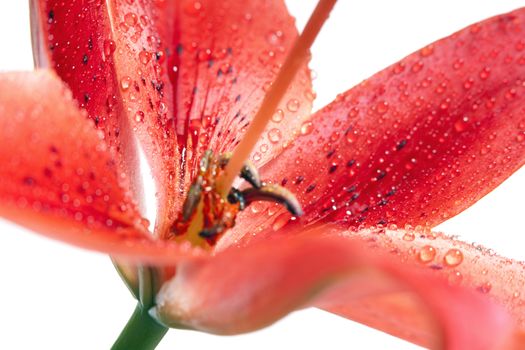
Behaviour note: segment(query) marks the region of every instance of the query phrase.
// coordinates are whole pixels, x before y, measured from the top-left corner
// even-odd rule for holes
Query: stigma
[[[234,227],[237,215],[251,204],[257,201],[267,201],[281,204],[293,215],[299,218],[303,213],[301,207],[295,196],[289,190],[277,185],[264,183],[261,179],[257,169],[251,162],[246,161],[238,175],[249,185],[241,190],[232,186],[229,191],[227,196],[223,197],[219,188],[218,179],[222,176],[231,157],[230,153],[217,155],[208,149],[200,161],[197,173],[189,189],[181,211],[170,229],[170,239],[177,241],[188,241],[194,245],[204,248],[208,248],[214,246],[220,237],[229,229]]]

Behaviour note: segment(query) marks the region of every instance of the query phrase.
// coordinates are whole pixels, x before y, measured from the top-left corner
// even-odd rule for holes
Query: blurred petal
[[[118,171],[114,161],[100,133],[78,108],[66,86],[53,74],[44,70],[28,73],[8,73],[0,75],[0,176],[0,216],[40,233],[79,246],[117,255],[133,260],[160,261],[169,257],[170,263],[174,261],[173,256],[182,257],[183,247],[151,241],[144,223],[125,188],[126,176]]]
[[[485,195],[523,165],[525,157],[525,10],[521,9],[474,25],[418,51],[338,97],[334,102],[314,115],[310,121],[301,127],[301,135],[291,146],[263,169],[263,177],[284,185],[298,196],[305,212],[303,225],[316,221],[340,221],[349,226],[385,224],[434,226],[464,210]],[[244,218],[239,218],[235,236],[262,227],[271,227],[281,214],[271,207],[258,209],[254,216],[248,210]],[[260,215],[268,210],[273,210],[273,215]]]
[[[496,255],[493,251],[474,244],[467,244],[439,233],[384,229],[366,229],[355,232],[349,231],[341,233],[339,229],[327,225],[321,234],[330,235],[339,235],[360,241],[364,249],[376,254],[389,254],[400,263],[404,265],[418,265],[426,270],[427,274],[441,277],[449,281],[450,285],[465,287],[487,297],[503,307],[511,316],[517,332],[525,333],[525,313],[524,298],[522,289],[525,284],[525,264]],[[424,334],[417,334],[418,319],[403,316],[416,312],[414,305],[406,302],[406,294],[393,295],[365,298],[348,302],[340,302],[336,298],[319,303],[317,306],[340,315],[386,331],[399,337],[405,337],[407,330],[423,339]],[[488,317],[480,312],[479,317]]]
[[[219,254],[212,259],[201,259],[179,265],[176,276],[162,288],[158,296],[156,314],[162,322],[176,326],[183,326],[220,334],[232,334],[254,330],[274,322],[294,310],[312,305],[344,305],[368,301],[368,309],[355,311],[351,318],[359,320],[361,315],[374,315],[374,326],[416,343],[435,348],[458,349],[496,349],[507,341],[512,331],[512,323],[503,309],[495,305],[485,296],[468,289],[450,285],[442,279],[414,264],[396,262],[394,258],[374,249],[363,249],[362,242],[340,237],[314,237],[320,233],[314,231],[310,237],[301,236],[273,238],[242,249],[232,248]],[[395,312],[384,317],[385,312]]]

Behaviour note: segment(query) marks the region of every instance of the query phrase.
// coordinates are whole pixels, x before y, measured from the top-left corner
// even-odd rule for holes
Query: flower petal
[[[468,244],[442,234],[428,231],[418,232],[409,230],[369,229],[341,233],[339,229],[328,225],[322,234],[329,235],[339,234],[350,239],[359,239],[367,251],[388,254],[404,265],[418,265],[427,270],[426,274],[443,277],[452,285],[464,287],[486,296],[505,308],[512,318],[516,333],[525,334],[525,309],[522,292],[525,281],[525,266],[523,262],[519,262],[496,255],[493,251],[474,244]],[[412,305],[404,303],[404,295],[385,298],[365,298],[361,300],[346,302],[331,301],[319,303],[318,306],[337,314],[386,331],[400,337],[409,329],[417,329],[417,319],[401,319],[393,310],[410,314],[414,312]],[[480,312],[479,317],[488,317]],[[522,347],[525,343],[521,340]]]
[[[181,152],[185,155],[181,161],[187,187],[204,151],[210,149],[218,153],[231,151],[241,138],[261,103],[266,91],[276,76],[297,35],[293,19],[288,13],[283,1],[224,1],[206,0],[197,2],[190,0],[177,1],[169,0],[156,3],[166,15],[160,17],[159,24],[164,30],[164,44],[168,53],[167,66],[174,93],[173,101],[176,118],[176,128]],[[280,151],[281,147],[293,137],[292,131],[297,128],[309,114],[313,97],[309,73],[305,65],[291,86],[272,122],[256,147],[253,160],[259,167]]]
[[[138,138],[150,163],[159,190],[161,206],[159,216],[169,216],[164,206],[175,206],[178,174],[177,161],[178,156],[175,139],[173,114],[168,109],[168,100],[165,96],[165,88],[168,84],[167,74],[160,65],[162,57],[161,42],[153,20],[157,15],[151,2],[137,1],[111,1],[67,2],[55,0],[32,0],[32,6],[34,51],[38,66],[50,64],[71,89],[75,98],[104,133],[106,142],[119,152],[121,167],[125,172],[134,174],[137,163],[134,134]]]
[[[153,249],[156,245],[149,237],[144,223],[129,195],[123,188],[128,179],[118,170],[100,132],[96,131],[93,124],[77,106],[66,87],[54,74],[43,70],[29,73],[8,73],[0,75],[0,165],[0,216],[48,236],[83,247],[136,259],[159,256],[161,249]]]
[[[221,334],[230,334],[249,331],[268,325],[294,310],[315,304],[320,305],[357,304],[368,302],[368,310],[358,309],[351,318],[359,320],[361,315],[374,315],[375,326],[383,330],[425,346],[453,349],[495,349],[507,340],[512,324],[504,311],[490,302],[486,296],[455,286],[451,286],[442,279],[412,264],[405,263],[401,264],[379,250],[363,249],[363,242],[341,237],[314,237],[320,233],[316,232],[311,236],[280,237],[261,242],[242,249],[232,248],[221,253],[209,260],[203,259],[179,265],[176,276],[162,288],[158,296],[156,314],[161,321],[174,326],[183,326]],[[395,312],[384,317],[386,312]]]
[[[305,212],[304,223],[320,220],[345,222],[349,226],[386,224],[434,226],[462,211],[485,195],[524,164],[525,158],[525,27],[525,8],[496,17],[474,25],[418,51],[338,97],[334,102],[314,115],[310,121],[301,127],[301,135],[290,147],[264,168],[263,176],[284,185],[298,196]],[[270,226],[282,214],[263,215],[260,207],[255,214],[238,220],[238,233],[247,232],[261,226]]]

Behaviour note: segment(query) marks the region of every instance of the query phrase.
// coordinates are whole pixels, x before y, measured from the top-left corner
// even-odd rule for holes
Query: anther
[[[284,205],[291,214],[295,216],[302,216],[303,212],[301,207],[294,194],[289,191],[285,188],[277,185],[265,185],[258,189],[248,189],[241,192],[243,196],[247,206],[252,203],[256,201],[267,201],[276,202]]]

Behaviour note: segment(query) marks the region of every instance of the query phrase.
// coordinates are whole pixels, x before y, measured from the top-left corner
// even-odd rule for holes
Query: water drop
[[[490,73],[490,69],[489,67],[485,67],[479,74],[479,76],[482,80],[486,80],[489,77]]]
[[[123,91],[127,91],[130,88],[132,81],[130,77],[126,76],[121,79],[121,88]]]
[[[455,131],[460,133],[464,131],[467,127],[468,117],[464,117],[460,119],[459,119],[454,123],[454,127]]]
[[[116,49],[116,45],[114,41],[112,40],[105,40],[104,43],[104,53],[106,57],[108,57],[112,55],[115,51]]]
[[[291,112],[296,112],[298,111],[300,106],[300,102],[296,99],[290,99],[287,104],[287,109]]]
[[[444,264],[450,267],[454,267],[457,266],[461,264],[463,260],[463,254],[460,250],[456,249],[449,249],[443,258]]]
[[[406,232],[403,237],[403,240],[408,241],[414,241],[415,237],[414,233],[410,232]]]
[[[313,129],[313,125],[312,122],[308,121],[305,121],[301,126],[300,131],[301,135],[307,135],[311,133]]]
[[[290,214],[287,212],[280,214],[274,221],[272,225],[272,229],[275,231],[277,231],[286,225],[290,220]]]
[[[136,14],[132,13],[128,13],[124,16],[124,20],[127,25],[131,26],[135,26],[137,23],[137,18]]]
[[[272,117],[272,121],[276,123],[277,123],[281,122],[284,118],[284,113],[282,109],[277,109],[273,116]]]
[[[279,45],[282,43],[283,39],[283,32],[279,30],[275,30],[277,31],[272,31],[268,33],[267,38],[268,43],[272,45]]]
[[[384,101],[380,102],[376,105],[376,110],[378,114],[383,115],[388,111],[389,107],[388,102]]]
[[[259,213],[263,213],[266,208],[265,204],[261,202],[254,202],[254,203],[250,205],[250,207],[251,211],[255,214]]]
[[[492,287],[491,283],[489,282],[484,282],[483,284],[479,285],[476,289],[480,292],[484,294],[485,294],[489,293]]]
[[[272,143],[276,143],[280,141],[282,137],[281,131],[280,130],[276,128],[272,128],[268,133],[268,138]]]
[[[135,115],[135,121],[137,122],[141,122],[143,121],[145,116],[144,112],[140,111],[137,111]]]
[[[462,282],[463,277],[461,273],[458,271],[452,271],[448,277],[449,284],[458,285]]]
[[[151,58],[151,54],[145,51],[141,51],[139,54],[139,59],[141,63],[145,65],[149,62]]]
[[[425,264],[430,262],[434,259],[436,255],[436,251],[435,248],[429,245],[423,246],[420,251],[418,257],[420,261],[420,262],[425,263]]]

